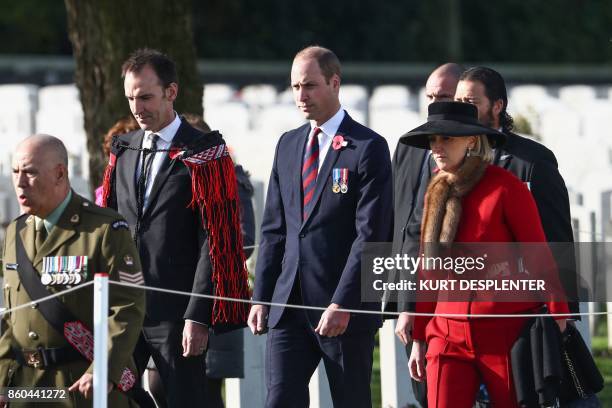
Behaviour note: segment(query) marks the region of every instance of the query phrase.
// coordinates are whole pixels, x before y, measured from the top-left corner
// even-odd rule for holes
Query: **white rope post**
[[[108,334],[109,286],[107,273],[96,273],[94,277],[94,360],[93,374],[94,398],[93,408],[107,408],[108,374]]]

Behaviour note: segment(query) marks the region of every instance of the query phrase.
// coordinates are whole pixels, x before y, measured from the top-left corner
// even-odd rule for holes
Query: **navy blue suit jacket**
[[[300,279],[301,297],[304,305],[327,307],[332,303],[340,304],[342,308],[380,310],[380,303],[361,303],[361,253],[365,242],[386,242],[390,240],[393,220],[392,185],[390,155],[386,141],[379,135],[353,120],[347,113],[338,130],[349,144],[339,150],[329,149],[319,172],[315,188],[313,209],[306,219],[302,221],[301,169],[306,141],[310,131],[309,124],[283,134],[277,145],[273,167],[270,179],[261,230],[261,237],[255,277],[254,300],[287,304],[297,273]],[[346,331],[380,327],[381,319],[379,315],[352,314]],[[332,168],[348,168],[348,193],[333,193]],[[284,312],[284,307],[272,306],[269,315],[268,327],[275,327]],[[317,325],[321,315],[321,311],[308,311],[308,319],[313,326]]]

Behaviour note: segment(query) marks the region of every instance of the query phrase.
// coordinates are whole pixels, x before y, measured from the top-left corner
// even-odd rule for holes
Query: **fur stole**
[[[487,164],[478,156],[467,157],[456,174],[441,172],[432,179],[427,188],[424,207],[424,215],[421,230],[421,247],[425,243],[453,243],[456,234],[462,211],[461,199],[478,183],[484,174]]]

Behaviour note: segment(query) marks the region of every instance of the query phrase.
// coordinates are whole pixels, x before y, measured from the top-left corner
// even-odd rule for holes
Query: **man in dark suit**
[[[540,143],[513,133],[513,119],[507,112],[508,99],[504,79],[498,72],[486,67],[475,67],[467,70],[461,76],[455,96],[456,100],[471,103],[477,106],[480,120],[485,126],[500,130],[507,135],[507,141],[501,148],[496,150],[493,163],[511,172],[526,184],[530,190],[538,208],[543,228],[556,260],[559,267],[562,282],[569,304],[571,312],[576,313],[580,310],[577,301],[577,285],[571,220],[569,198],[565,183],[559,172],[556,158],[553,152]]]
[[[381,242],[390,240],[392,223],[391,174],[388,146],[382,137],[356,122],[341,108],[338,96],[340,84],[340,62],[333,52],[314,45],[299,52],[292,63],[291,80],[296,104],[310,123],[282,135],[278,143],[267,195],[258,258],[253,299],[257,301],[322,307],[326,310],[309,310],[280,306],[253,305],[247,322],[256,335],[269,329],[266,354],[267,407],[307,407],[309,403],[308,381],[323,358],[335,407],[371,407],[370,382],[375,332],[381,325],[380,315],[351,313],[337,309],[380,310],[380,304],[366,304],[361,301],[360,271],[362,250],[367,242]]]
[[[417,148],[398,142],[392,160],[392,164],[394,191],[394,226],[393,231],[392,254],[406,254],[412,257],[418,256],[420,241],[420,231],[425,192],[431,175],[431,170],[434,164],[430,157],[430,151]],[[436,68],[427,79],[425,89],[428,103],[453,100],[457,84],[463,69],[460,65],[453,63],[446,63]],[[383,309],[388,312],[398,312],[395,333],[406,347],[406,355],[410,357],[411,347],[411,332],[414,316],[409,313],[415,311],[410,299],[405,292],[385,292],[383,300]],[[425,383],[411,380],[414,394],[422,406],[426,406],[426,390]],[[394,270],[389,278],[390,282],[410,278],[409,276],[399,276]]]
[[[507,141],[495,154],[494,164],[507,169],[528,185],[535,199],[546,235],[549,242],[573,242],[568,193],[563,179],[559,173],[557,161],[553,152],[541,144],[532,140],[513,133],[513,120],[506,110],[508,102],[505,84],[502,76],[492,69],[485,67],[474,67],[464,72],[457,87],[456,100],[475,104],[479,111],[479,120],[486,126],[502,130],[508,137]]]
[[[431,166],[430,151],[417,148],[398,142],[393,156],[392,163],[394,190],[394,222],[392,254],[398,253],[416,256],[419,250],[420,228],[424,194],[430,175]],[[460,65],[453,63],[446,63],[436,68],[428,77],[425,88],[428,103],[453,100],[457,84],[463,70]],[[410,341],[410,333],[412,317],[407,313],[410,309],[408,299],[395,299],[387,292],[384,301],[384,307],[386,311],[406,312],[398,316],[395,333],[405,345]]]
[[[530,139],[512,133],[512,118],[506,111],[508,103],[505,83],[502,76],[494,70],[484,67],[476,67],[463,72],[457,85],[455,99],[461,101],[475,104],[478,108],[479,120],[486,126],[503,131],[507,136],[507,141],[501,148],[496,150],[493,164],[503,167],[514,174],[529,186],[539,211],[545,233],[549,242],[573,243],[568,193],[564,182],[558,171],[556,158],[552,152],[544,146]],[[422,171],[416,199],[410,200],[403,200],[401,176],[407,172],[416,172],[406,161],[400,162],[394,160],[395,194],[395,221],[393,247],[395,253],[408,253],[406,249],[413,245],[418,249],[422,216],[423,198],[431,176],[431,171]],[[557,258],[559,264],[566,266],[561,275],[564,288],[571,301],[576,299],[576,284],[573,251],[566,251],[561,259]],[[406,314],[404,322],[400,314],[395,332],[402,341],[410,341],[410,333],[413,317]],[[401,224],[400,214],[406,213],[407,202],[416,201],[416,206],[407,224]],[[398,312],[414,311],[413,305],[408,301],[399,299]],[[570,301],[570,311],[578,312],[578,304]],[[555,255],[560,252],[558,246]]]
[[[134,52],[123,65],[124,89],[131,110],[141,129],[120,137],[113,144],[115,150],[111,157],[112,181],[104,186],[107,204],[115,207],[128,221],[140,253],[146,285],[200,294],[217,294],[231,270],[239,272],[234,278],[246,278],[239,225],[237,198],[223,193],[223,183],[235,183],[231,160],[218,133],[203,133],[181,120],[172,107],[178,93],[178,86],[175,65],[168,57],[155,50],[143,49]],[[218,312],[219,303],[204,298],[183,296],[151,291],[146,296],[146,315],[141,338],[135,352],[138,365],[144,369],[149,358],[153,358],[163,382],[168,406],[201,406],[205,403],[202,386],[205,372],[204,352],[207,346],[210,325],[216,322],[215,317],[227,311]],[[208,149],[191,161],[176,153],[191,149],[197,143],[221,149],[215,159],[196,171],[192,167],[203,163]],[[233,214],[229,221],[201,205],[199,193],[219,182],[221,201],[205,205],[219,209],[219,214]],[[219,235],[219,228],[226,228],[232,248],[221,254],[217,252],[221,246],[212,241]],[[192,189],[192,184],[202,183],[197,176],[216,168],[207,180],[207,184]],[[221,173],[223,168],[230,168],[230,173]],[[246,310],[241,320],[246,320]]]

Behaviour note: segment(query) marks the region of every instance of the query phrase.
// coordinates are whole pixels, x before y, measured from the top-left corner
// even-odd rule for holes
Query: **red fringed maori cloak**
[[[102,187],[103,185],[102,196],[102,200],[101,207],[108,207],[110,203],[109,204],[109,199],[111,195],[112,188],[112,184],[114,179],[114,174],[116,162],[116,155],[111,151],[109,158],[109,162],[106,167],[104,173]]]
[[[193,150],[172,149],[169,154],[171,159],[179,158],[190,170],[192,185],[192,200],[189,206],[200,209],[203,224],[209,233],[209,253],[212,264],[213,282],[216,296],[246,300],[249,299],[248,279],[240,223],[240,212],[237,183],[234,167],[225,144],[222,143],[193,154]],[[213,325],[220,323],[232,325],[243,325],[246,321],[249,308],[248,303],[230,301],[229,300],[214,300],[212,321]],[[103,207],[112,206],[111,199],[114,186],[116,159],[127,147],[121,145],[118,140],[113,140],[111,155],[103,177]]]
[[[182,152],[171,152],[171,158],[177,157],[190,169],[192,183],[192,198],[191,207],[200,209],[203,223],[209,232],[209,254],[212,262],[213,280],[216,296],[241,299],[245,300],[249,298],[248,287],[248,277],[243,249],[243,243],[240,225],[240,212],[237,183],[234,166],[225,144],[221,144],[185,158]],[[249,307],[247,303],[215,299],[213,306],[212,323],[243,324],[246,320]]]

